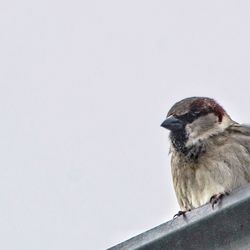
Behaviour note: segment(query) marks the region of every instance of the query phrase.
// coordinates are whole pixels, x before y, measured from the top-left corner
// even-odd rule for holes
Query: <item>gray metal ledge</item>
[[[224,197],[221,203],[213,209],[210,204],[208,204],[193,210],[187,213],[185,219],[183,216],[167,222],[128,240],[113,247],[109,248],[109,250],[131,250],[135,249],[146,250],[171,250],[177,250],[182,249],[189,250],[207,250],[205,249],[228,250],[242,249],[250,250],[250,186],[248,186],[233,192],[228,196]]]

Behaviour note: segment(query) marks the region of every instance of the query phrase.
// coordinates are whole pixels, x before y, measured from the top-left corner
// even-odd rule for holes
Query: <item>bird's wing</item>
[[[228,131],[228,132],[232,133],[236,133],[236,134],[245,136],[249,137],[250,140],[250,125],[242,124],[241,124],[236,123],[232,125],[227,129]]]
[[[231,155],[235,155],[238,159],[237,163],[241,163],[239,164],[235,163],[233,164],[234,166],[233,167],[239,170],[239,168],[243,170],[245,178],[249,184],[250,182],[250,125],[238,124],[236,123],[231,125],[231,126],[227,128],[227,133],[229,133],[225,136],[228,138],[229,145],[230,143],[232,148],[233,148],[233,153],[232,151]]]
[[[231,142],[236,145],[237,144],[239,144],[245,148],[245,153],[239,154],[240,155],[240,161],[243,162],[246,168],[247,174],[249,177],[249,182],[250,180],[250,125],[238,124],[233,124],[227,129],[230,135],[229,137],[233,140]],[[238,147],[236,147],[236,152]]]

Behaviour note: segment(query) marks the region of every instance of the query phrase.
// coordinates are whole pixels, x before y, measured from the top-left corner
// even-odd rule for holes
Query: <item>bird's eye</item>
[[[197,109],[193,109],[195,110],[191,110],[190,112],[196,115],[200,114],[201,111]]]
[[[195,111],[190,111],[190,112],[183,114],[179,116],[178,115],[178,119],[179,119],[188,123],[192,123],[200,114],[200,111],[198,110],[193,110]]]

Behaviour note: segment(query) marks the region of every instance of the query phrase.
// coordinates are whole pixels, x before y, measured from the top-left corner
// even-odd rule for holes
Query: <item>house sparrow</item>
[[[226,112],[215,100],[205,97],[189,97],[178,102],[169,110],[166,120],[160,125],[170,131],[170,137],[171,145],[170,149],[171,157],[171,168],[174,187],[179,205],[181,210],[177,215],[183,214],[187,211],[207,203],[210,201],[213,207],[223,196],[238,187],[248,184],[250,181],[250,126],[242,125],[232,120]]]

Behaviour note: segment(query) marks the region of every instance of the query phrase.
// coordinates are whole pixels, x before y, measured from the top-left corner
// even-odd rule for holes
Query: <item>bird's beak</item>
[[[182,121],[178,119],[173,116],[169,116],[161,125],[163,127],[172,131],[177,130],[178,130],[182,129],[184,125]]]

